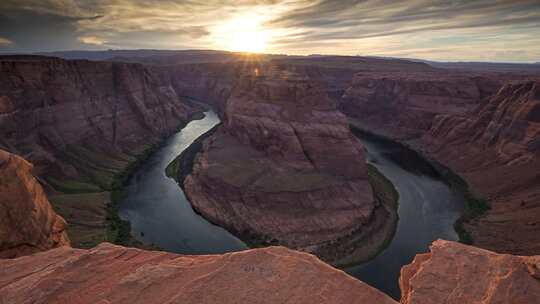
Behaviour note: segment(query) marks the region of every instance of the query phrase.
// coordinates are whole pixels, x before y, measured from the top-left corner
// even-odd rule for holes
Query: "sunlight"
[[[270,36],[267,30],[261,29],[262,19],[259,15],[251,14],[243,14],[216,27],[214,38],[215,42],[223,48],[230,51],[245,52],[263,52],[267,50]]]

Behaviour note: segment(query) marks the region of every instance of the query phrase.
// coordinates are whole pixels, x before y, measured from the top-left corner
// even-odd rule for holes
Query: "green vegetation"
[[[118,213],[118,204],[125,195],[124,188],[135,168],[148,159],[153,152],[160,147],[162,143],[145,145],[134,151],[130,154],[126,153],[105,153],[88,147],[76,146],[69,146],[64,153],[64,158],[80,172],[83,177],[77,180],[70,180],[48,176],[46,180],[49,185],[63,194],[52,195],[50,199],[56,211],[68,221],[68,233],[74,247],[85,248],[90,248],[105,241],[121,245],[134,246],[142,246],[131,235],[131,228],[129,222],[121,219]]]
[[[119,245],[129,246],[138,245],[136,240],[131,235],[131,226],[129,222],[120,218],[118,211],[119,203],[126,196],[126,192],[124,188],[128,182],[134,170],[150,157],[158,148],[162,146],[163,142],[158,144],[146,145],[141,153],[121,171],[115,175],[109,187],[111,191],[110,198],[110,202],[106,206],[107,217],[106,217],[108,224],[106,235],[107,241]]]
[[[375,166],[369,164],[367,165],[368,175],[369,179],[372,184],[376,182],[378,192],[382,192],[382,196],[383,195],[388,197],[384,201],[391,204],[391,207],[397,210],[398,206],[399,194],[394,186],[391,181],[382,174]]]
[[[340,268],[346,268],[370,260],[378,255],[389,246],[397,230],[398,216],[397,212],[399,201],[399,194],[390,180],[385,177],[375,166],[368,164],[367,166],[369,182],[373,190],[374,197],[381,205],[375,209],[369,223],[364,223],[356,229],[345,235],[337,239],[328,242],[318,250],[317,255],[327,261]]]
[[[109,192],[96,192],[94,193],[66,194],[61,194],[51,195],[49,199],[56,212],[69,222],[67,229],[72,246],[78,248],[91,248],[102,242],[107,241],[106,234],[107,223],[106,218],[105,203],[109,198]]]
[[[463,193],[464,200],[465,204],[462,216],[454,223],[454,228],[458,235],[460,243],[471,244],[473,243],[473,239],[470,233],[465,228],[463,224],[479,217],[491,209],[490,205],[485,199],[479,198],[474,194],[466,182],[461,177],[442,165],[438,164],[441,168],[441,173],[445,178],[446,182],[452,187]]]
[[[464,179],[447,167],[434,160],[427,157],[416,151],[405,144],[392,140],[382,135],[373,133],[351,125],[352,132],[358,136],[367,136],[372,140],[392,142],[400,145],[412,151],[416,156],[411,154],[409,160],[414,160],[410,162],[415,163],[414,159],[418,157],[427,161],[432,169],[426,167],[422,169],[423,173],[442,179],[446,183],[452,188],[463,194],[465,204],[463,212],[461,216],[454,224],[454,228],[459,237],[459,241],[466,244],[472,244],[473,240],[471,235],[465,228],[465,223],[477,218],[481,216],[490,209],[489,202],[475,195]]]
[[[71,194],[82,193],[97,192],[101,192],[102,190],[100,187],[94,184],[72,180],[58,180],[52,177],[45,178],[49,184],[55,189],[64,193]]]
[[[165,172],[167,177],[172,178],[178,182],[178,175],[180,167],[180,157],[176,157],[166,168]]]

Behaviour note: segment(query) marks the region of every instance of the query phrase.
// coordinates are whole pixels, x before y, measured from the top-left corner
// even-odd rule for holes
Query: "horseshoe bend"
[[[0,220],[0,303],[407,303],[540,304],[540,71],[536,22],[540,7],[533,1],[481,3],[326,1],[254,1],[201,3],[190,1],[22,1],[0,3]]]

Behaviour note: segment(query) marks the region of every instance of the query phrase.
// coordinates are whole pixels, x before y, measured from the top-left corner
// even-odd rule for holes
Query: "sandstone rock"
[[[0,150],[0,258],[12,258],[69,244],[69,240],[65,231],[66,225],[65,221],[54,212],[41,186],[32,174],[32,165],[20,157],[10,153]]]
[[[168,83],[162,83],[142,65],[112,62],[68,61],[56,58],[36,56],[1,56],[0,64],[0,145],[12,152],[22,155],[34,164],[39,174],[46,172],[48,178],[85,181],[104,186],[111,182],[111,175],[121,170],[145,148],[177,130],[181,126],[189,121],[199,109],[184,101]]]
[[[539,217],[540,209],[539,142],[540,138],[538,120],[538,76],[515,74],[482,74],[432,71],[407,73],[358,73],[344,96],[341,107],[355,126],[399,140],[422,152],[428,157],[445,165],[465,179],[476,196],[489,200],[492,209],[485,215],[464,225],[470,233],[475,244],[484,248],[508,253],[528,255],[538,253],[540,249]],[[501,89],[502,83],[512,83]],[[524,82],[519,79],[530,79]]]
[[[419,137],[429,130],[436,115],[441,114],[458,114],[468,112],[477,105],[480,99],[496,91],[499,86],[498,81],[478,76],[473,77],[460,74],[437,71],[430,72],[405,72],[383,73],[379,72],[359,73],[354,77],[351,85],[344,94],[341,108],[345,113],[354,118],[365,127],[393,137],[402,138],[410,138]]]
[[[515,304],[526,304],[537,303],[540,298],[540,280],[530,271],[535,271],[540,263],[540,256],[533,256],[529,257],[500,254],[477,248],[453,242],[438,240],[432,244],[430,253],[417,255],[412,263],[401,269],[400,285],[402,293],[401,303],[406,304],[442,303],[455,304],[461,303],[480,304],[510,303]]]
[[[490,200],[492,208],[486,215],[469,223],[466,228],[471,232],[476,245],[500,252],[528,255],[538,253],[540,249],[540,178],[538,174],[540,166],[540,99],[540,81],[530,81],[507,84],[471,112],[460,115],[437,115],[431,130],[421,139],[420,144],[426,153],[449,166],[463,176],[478,194]]]
[[[154,252],[122,247],[104,243],[91,250],[73,249],[64,247],[17,259],[0,261],[0,303],[25,303],[194,303],[356,303],[391,304],[396,302],[377,290],[323,263],[312,255],[293,251],[280,247],[273,247],[220,255],[186,256],[162,252]]]
[[[335,261],[343,257],[343,252],[324,255],[319,251],[333,241],[335,250],[339,252],[338,238],[361,238],[369,225],[375,223],[382,225],[392,221],[391,210],[374,199],[368,179],[363,147],[351,134],[345,116],[337,111],[335,103],[327,96],[323,85],[301,74],[279,67],[267,67],[240,80],[226,103],[223,125],[203,143],[203,150],[195,161],[193,172],[184,182],[186,192],[195,209],[211,221],[228,229],[251,242],[276,243],[317,253],[326,260]],[[372,251],[380,242],[373,242]],[[392,229],[380,229],[386,233]]]

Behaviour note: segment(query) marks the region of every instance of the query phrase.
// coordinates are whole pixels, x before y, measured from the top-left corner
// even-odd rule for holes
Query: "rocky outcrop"
[[[477,193],[490,201],[491,209],[483,216],[468,223],[466,227],[471,233],[476,245],[501,252],[517,254],[534,254],[540,252],[540,187],[540,177],[539,173],[540,163],[540,82],[535,81],[506,84],[497,93],[483,102],[474,110],[463,115],[441,115],[437,116],[431,129],[422,139],[420,143],[426,153],[449,166],[460,174]]]
[[[232,89],[238,78],[244,69],[247,69],[251,65],[247,63],[240,64],[233,62],[227,63],[212,63],[190,64],[175,65],[154,67],[151,68],[152,73],[158,77],[162,83],[169,83],[180,96],[186,96],[213,105],[216,110],[220,113],[223,111],[225,102],[230,95]]]
[[[20,157],[10,153],[0,150],[0,258],[12,258],[69,244],[69,240],[65,231],[66,222],[54,212],[41,186],[32,174],[32,165]]]
[[[505,163],[516,164],[529,161],[538,155],[540,150],[540,82],[511,83],[506,85],[471,112],[461,116],[455,115],[438,115],[434,121],[433,126],[423,140],[437,146],[431,150],[436,151],[441,149],[441,145],[454,144],[465,145],[471,148],[475,147],[483,150],[492,149],[497,156],[496,160]]]
[[[453,242],[438,240],[432,244],[429,253],[417,255],[412,263],[403,267],[401,271],[400,284],[402,295],[400,303],[405,304],[459,303],[491,304],[500,303],[526,304],[537,303],[540,298],[540,256],[533,256],[529,257],[500,254],[477,248]]]
[[[478,76],[468,76],[460,74],[443,73],[438,71],[430,72],[403,72],[383,73],[373,72],[356,74],[350,87],[346,90],[340,107],[344,113],[355,119],[359,126],[376,131],[395,138],[404,139],[419,137],[429,130],[436,115],[443,114],[458,114],[465,113],[473,109],[482,98],[496,91],[499,86],[498,81]]]
[[[323,263],[312,255],[289,250],[282,247],[273,247],[220,255],[186,256],[162,252],[154,252],[122,247],[104,243],[91,250],[74,249],[65,247],[13,260],[0,260],[0,302],[5,303],[97,303],[320,303],[356,303],[391,304],[396,302],[377,290]]]
[[[65,186],[64,180],[95,184],[103,188],[110,186],[113,176],[135,159],[135,155],[169,135],[189,121],[198,109],[180,98],[171,85],[162,83],[142,65],[112,62],[68,61],[56,58],[36,56],[2,56],[0,62],[0,146],[12,152],[22,155],[34,164],[39,175],[46,172],[48,181],[59,188]]]
[[[371,248],[362,248],[362,253],[356,252],[352,243],[372,233],[368,227],[376,226],[381,233],[389,234],[392,229],[388,227],[395,218],[391,216],[393,209],[374,199],[368,177],[363,148],[350,132],[346,118],[336,110],[336,105],[327,95],[322,84],[309,79],[304,75],[277,68],[253,72],[238,82],[226,104],[223,125],[211,136],[204,141],[201,153],[196,157],[192,173],[184,182],[185,190],[194,208],[209,220],[230,230],[249,242],[257,244],[279,243],[294,248],[300,248],[317,254],[326,260],[335,262],[347,256],[368,257],[368,253],[378,249],[385,238],[381,238],[376,242],[363,242]],[[334,250],[322,250],[332,242]]]

